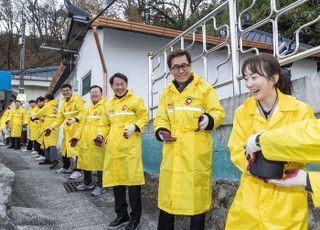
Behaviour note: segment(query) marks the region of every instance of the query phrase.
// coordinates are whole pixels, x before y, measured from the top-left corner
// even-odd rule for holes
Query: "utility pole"
[[[20,56],[20,75],[19,90],[19,94],[24,94],[24,71],[25,53],[25,32],[26,20],[25,20],[23,12],[22,13],[22,24],[21,33],[22,33],[20,38],[19,38]]]

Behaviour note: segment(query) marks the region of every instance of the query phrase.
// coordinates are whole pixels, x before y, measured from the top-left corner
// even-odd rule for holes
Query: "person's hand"
[[[197,132],[204,130],[206,127],[207,129],[207,127],[209,123],[209,117],[205,114],[203,114],[199,117],[198,122],[198,128],[194,131]]]
[[[77,120],[74,118],[72,118],[67,121],[67,125],[70,126],[76,122]]]
[[[94,141],[94,145],[96,145],[98,147],[102,147],[103,141],[103,137],[99,135],[99,137],[98,135],[95,139],[94,137],[93,143]]]
[[[76,147],[77,143],[78,143],[79,139],[75,138],[73,138],[69,141],[70,143],[71,148],[72,147]]]
[[[259,145],[258,147],[257,138],[262,134],[260,133],[253,135],[249,137],[246,143],[245,148],[245,155],[247,160],[251,162],[254,162],[255,158],[255,152],[260,151],[261,149]]]
[[[159,136],[162,140],[162,141],[167,142],[172,142],[176,141],[177,138],[171,136],[171,135],[168,131],[162,130],[158,132]]]
[[[47,137],[50,136],[50,135],[53,130],[53,129],[49,127],[50,128],[48,128],[43,132],[46,134],[43,134]]]
[[[281,179],[271,179],[267,180],[268,183],[273,184],[278,186],[287,187],[302,186],[306,186],[307,184],[307,172],[301,169],[293,169],[285,171],[286,177],[285,177]]]
[[[124,138],[128,139],[135,131],[136,130],[136,126],[135,125],[132,125],[128,126],[125,130],[123,134]]]

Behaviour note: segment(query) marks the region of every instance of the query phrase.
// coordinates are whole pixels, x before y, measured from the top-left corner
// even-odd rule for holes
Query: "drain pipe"
[[[93,33],[96,43],[98,50],[101,63],[103,70],[103,94],[106,98],[107,96],[107,79],[108,81],[107,69],[104,56],[103,53],[100,41],[96,26],[93,26]]]

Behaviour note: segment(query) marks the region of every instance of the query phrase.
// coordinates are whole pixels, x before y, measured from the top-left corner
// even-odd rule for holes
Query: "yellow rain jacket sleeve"
[[[55,129],[51,132],[50,136],[44,136],[44,131],[51,126],[54,122],[56,120],[58,111],[57,112],[58,101],[56,100],[52,100],[50,101],[45,103],[44,107],[38,110],[34,116],[31,118],[35,119],[39,118],[43,118],[42,130],[41,134],[43,135],[43,140],[44,148],[46,149],[49,147],[58,145],[57,144],[58,136],[59,132],[59,128]]]
[[[3,114],[1,118],[1,122],[0,126],[1,124],[0,128],[2,129],[6,129],[7,127],[6,121],[9,120],[10,120],[10,109],[6,109],[6,110]]]
[[[10,119],[11,133],[11,137],[21,137],[22,129],[22,125],[23,125],[26,118],[26,114],[25,110],[21,107],[19,109],[13,108],[10,114]]]
[[[320,163],[320,120],[306,120],[301,122],[300,122],[277,129],[271,130],[263,133],[260,138],[260,143],[263,153],[266,158],[271,160],[286,161],[293,161],[307,163]]]
[[[320,207],[320,172],[309,172],[309,176],[310,182],[312,189],[312,196],[315,208],[316,207]]]
[[[159,141],[158,131],[164,129],[170,131],[172,136],[177,138],[176,142],[167,143],[163,143],[163,156],[160,168],[159,186],[158,195],[158,208],[172,214],[183,215],[194,215],[203,213],[207,211],[211,208],[212,196],[212,159],[213,143],[211,129],[216,128],[222,123],[225,117],[225,113],[219,101],[213,88],[210,84],[205,82],[198,76],[194,76],[194,78],[184,90],[180,94],[173,82],[172,82],[163,90],[154,123],[154,128],[156,132],[156,136]],[[205,113],[210,116],[214,125],[210,129],[197,132],[199,117]]]
[[[69,101],[66,101],[64,98],[62,99],[63,103],[57,117],[55,121],[50,127],[54,129],[57,129],[64,121],[65,123],[63,127],[63,138],[61,150],[62,150],[62,154],[67,156],[68,157],[73,157],[77,156],[77,148],[71,148],[70,144],[69,142],[76,132],[79,127],[79,122],[80,122],[84,112],[84,108],[85,100],[80,97],[81,96],[76,95],[72,95]],[[66,125],[66,121],[73,118],[76,118],[77,122],[76,122],[70,126]]]
[[[105,108],[107,101],[106,99],[101,99],[97,104],[93,104],[87,108],[80,122],[80,127],[77,131],[74,137],[80,140],[77,145],[79,150],[78,153],[78,158],[77,167],[80,169],[92,171],[102,171],[103,169],[105,146],[101,148],[94,145],[93,139],[98,135],[99,124],[102,117],[105,113]]]
[[[141,135],[148,122],[148,115],[147,110],[143,102],[142,98],[136,96],[130,91],[129,91],[120,99],[114,96],[107,104],[106,108],[107,118],[103,118],[101,125],[106,125],[104,131],[100,128],[99,132],[104,134],[106,138],[105,154],[103,172],[103,187],[110,187],[120,185],[124,185],[128,186],[135,185],[141,185],[145,183],[143,166],[142,161],[142,144]],[[124,138],[123,134],[126,128],[132,124],[136,124],[140,130],[136,130],[128,139]]]
[[[251,96],[244,104],[236,109],[233,126],[228,145],[230,152],[232,162],[243,172],[241,177],[239,189],[229,210],[225,229],[229,230],[258,229],[293,229],[295,230],[308,229],[308,215],[307,194],[302,187],[290,187],[292,188],[280,187],[266,183],[254,177],[250,176],[244,168],[246,163],[244,146],[248,138],[252,135],[264,130],[272,130],[307,119],[313,119],[314,115],[312,109],[306,104],[295,99],[295,98],[282,94],[278,89],[278,104],[273,115],[267,121],[258,113],[256,102]],[[289,162],[285,165],[285,169],[303,168],[305,165],[298,162]]]
[[[105,141],[106,141],[108,135],[110,131],[110,122],[107,112],[106,113],[107,109],[105,105],[105,110],[99,123],[98,134],[98,135],[102,136]]]
[[[27,117],[29,128],[29,139],[32,141],[37,140],[42,134],[42,121],[40,120],[42,117],[43,116],[37,117],[35,117],[39,119],[32,121],[31,118],[35,118],[34,115],[41,109],[37,106],[35,106],[35,107],[31,109],[29,115],[28,113]],[[41,143],[40,141],[39,143]]]
[[[310,163],[320,163],[320,120],[306,120],[301,122],[300,122],[277,129],[267,131],[262,134],[260,138],[260,143],[263,154],[266,158],[270,160],[283,161],[289,161],[300,162],[305,164]],[[315,207],[320,207],[320,172],[308,172],[311,185],[313,191],[312,195]]]

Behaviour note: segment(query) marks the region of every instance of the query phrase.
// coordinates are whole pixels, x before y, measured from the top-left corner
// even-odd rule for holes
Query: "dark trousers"
[[[33,141],[32,141],[28,139],[27,150],[32,150],[33,146]]]
[[[71,164],[71,158],[66,156],[68,155],[67,154],[63,156],[62,155],[63,168],[66,169],[70,168]],[[77,156],[76,159],[74,171],[81,171],[77,169],[77,158],[78,160]]]
[[[45,159],[53,161],[57,161],[58,159],[58,154],[57,156],[58,152],[56,146],[52,146],[48,147],[45,151]]]
[[[10,145],[11,148],[20,149],[21,148],[20,137],[11,137],[11,147]]]
[[[63,166],[64,169],[68,169],[70,167],[71,163],[70,158],[69,158],[65,155],[66,156],[62,156],[62,160]]]
[[[129,201],[131,209],[130,218],[132,220],[140,221],[141,213],[142,213],[141,196],[141,185],[137,185],[135,186],[127,186],[128,188],[129,197]],[[114,186],[113,189],[115,200],[115,211],[117,215],[117,217],[127,217],[128,215],[128,210],[127,212],[128,205],[126,201],[126,186]]]
[[[85,185],[89,185],[92,184],[92,177],[91,173],[92,175],[91,171],[84,170],[83,173],[84,171],[84,183]],[[97,185],[98,187],[102,187],[102,171],[97,171]]]
[[[174,226],[175,216],[172,214],[170,214],[162,210],[160,210],[158,222],[158,230],[174,230]],[[205,228],[205,213],[200,214],[191,216],[190,217],[190,230],[204,230]]]
[[[39,155],[45,156],[43,149],[41,149],[41,144],[39,143],[35,140],[33,144],[35,146],[33,146],[35,151],[37,151]]]

